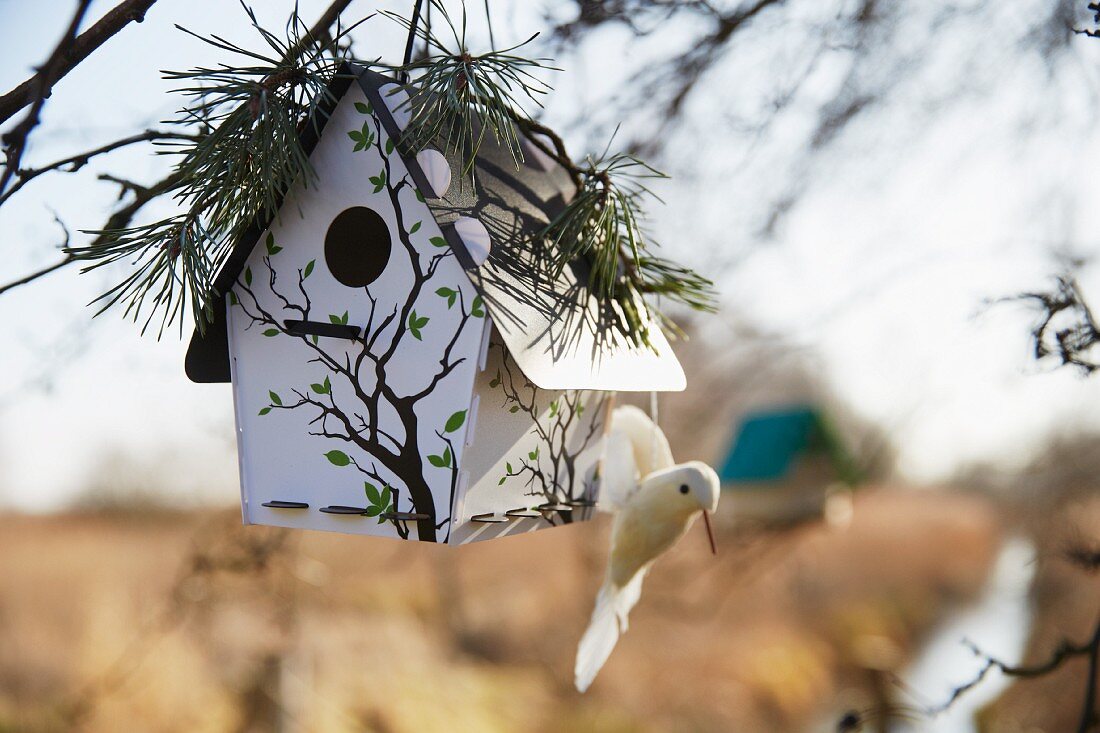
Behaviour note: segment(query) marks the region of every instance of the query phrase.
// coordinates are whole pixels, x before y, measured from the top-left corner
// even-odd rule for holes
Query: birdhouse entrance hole
[[[382,216],[368,207],[358,206],[346,209],[336,216],[328,227],[325,240],[325,261],[335,279],[346,286],[356,288],[364,287],[375,281],[382,274],[389,260],[392,244],[389,230]]]

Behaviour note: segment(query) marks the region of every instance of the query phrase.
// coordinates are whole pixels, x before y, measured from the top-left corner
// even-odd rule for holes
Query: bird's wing
[[[666,436],[660,428],[639,408],[630,405],[617,408],[613,411],[601,461],[601,477],[599,501],[599,508],[604,511],[617,512],[637,488],[639,482],[652,472],[673,466],[674,462]]]
[[[634,406],[626,405],[614,410],[611,420],[611,432],[626,434],[632,447],[638,476],[643,479],[652,472],[670,467],[675,464],[666,436],[644,411]]]
[[[603,511],[616,512],[622,509],[632,492],[637,488],[638,479],[633,450],[627,436],[621,433],[610,432],[605,441],[601,464],[598,508]]]

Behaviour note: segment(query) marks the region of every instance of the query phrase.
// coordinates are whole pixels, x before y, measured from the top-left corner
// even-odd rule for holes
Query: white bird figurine
[[[717,509],[720,490],[719,479],[711,467],[697,460],[675,466],[665,434],[640,409],[624,405],[613,412],[602,463],[599,508],[616,512],[612,529],[610,557],[604,582],[599,591],[590,623],[579,644],[575,668],[575,685],[579,692],[586,691],[612,651],[619,637],[628,627],[628,614],[639,599],[643,579],[655,560],[684,536],[699,515],[703,515],[713,552],[715,548],[708,515]]]

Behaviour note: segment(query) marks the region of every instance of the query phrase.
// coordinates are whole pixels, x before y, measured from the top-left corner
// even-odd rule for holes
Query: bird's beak
[[[703,510],[703,516],[704,524],[707,534],[712,554],[717,555],[716,544],[710,520],[710,512]]]

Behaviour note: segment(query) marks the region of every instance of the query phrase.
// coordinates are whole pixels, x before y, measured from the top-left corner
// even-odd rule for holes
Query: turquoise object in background
[[[861,472],[840,438],[819,409],[806,405],[796,405],[750,413],[745,416],[735,437],[719,474],[723,484],[780,482],[788,476],[801,456],[814,453],[827,454],[835,472],[836,479],[854,487],[862,481]]]

